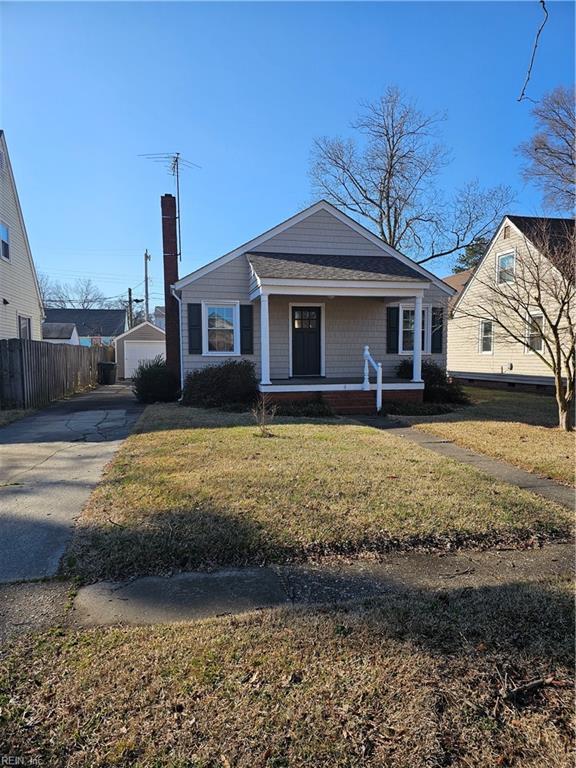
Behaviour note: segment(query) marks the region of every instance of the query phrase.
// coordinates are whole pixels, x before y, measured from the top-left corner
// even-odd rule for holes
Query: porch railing
[[[369,347],[367,344],[364,348],[363,358],[364,356],[364,373],[363,390],[370,391],[369,369],[369,365],[376,371],[376,403],[377,411],[380,412],[382,408],[382,365],[380,362],[376,363],[370,353]]]

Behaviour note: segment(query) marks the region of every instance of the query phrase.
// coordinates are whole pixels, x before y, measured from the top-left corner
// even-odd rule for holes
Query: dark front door
[[[321,307],[293,306],[292,311],[292,373],[293,377],[302,376],[321,376]]]

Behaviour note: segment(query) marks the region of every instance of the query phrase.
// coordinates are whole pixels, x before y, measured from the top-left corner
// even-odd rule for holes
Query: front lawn
[[[498,459],[502,459],[524,469],[552,478],[572,486],[575,479],[575,436],[555,428],[557,421],[556,403],[554,397],[517,391],[472,387],[466,387],[466,391],[472,400],[472,405],[441,416],[410,417],[410,423],[419,428],[453,441],[463,446]]]
[[[100,768],[138,766],[142,768],[359,768],[363,766],[398,768],[458,767],[462,768],[572,766],[573,654],[573,611],[569,587],[561,582],[439,592],[392,592],[384,599],[365,604],[327,608],[273,610],[241,617],[167,626],[55,631],[24,640],[0,658],[0,740],[6,753],[40,765]]]
[[[218,566],[281,562],[333,554],[355,555],[394,548],[510,542],[531,538],[534,533],[547,537],[566,533],[570,524],[569,511],[526,492],[496,481],[470,467],[445,458],[382,431],[341,420],[322,422],[292,419],[273,426],[273,438],[260,437],[249,415],[220,413],[171,405],[154,405],[145,410],[136,433],[127,440],[93,494],[76,527],[75,536],[64,561],[65,571],[86,581]]]

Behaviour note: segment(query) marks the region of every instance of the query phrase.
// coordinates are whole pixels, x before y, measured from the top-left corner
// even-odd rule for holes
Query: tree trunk
[[[573,431],[574,427],[574,422],[573,415],[574,407],[573,398],[567,398],[565,392],[557,388],[556,397],[558,409],[558,423],[559,428],[567,432]]]

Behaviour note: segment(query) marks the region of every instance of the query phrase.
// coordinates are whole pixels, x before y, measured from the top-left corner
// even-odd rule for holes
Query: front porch
[[[261,392],[334,392],[357,391],[377,391],[377,381],[370,381],[366,387],[363,377],[295,377],[283,379],[271,379],[271,383],[267,385],[260,382],[259,388]],[[392,377],[382,378],[382,390],[388,392],[411,391],[423,391],[425,383],[405,380]]]
[[[307,377],[303,378],[273,379],[269,385],[259,384],[260,391],[267,394],[275,402],[306,400],[317,397],[325,401],[335,413],[345,415],[366,415],[382,411],[383,402],[398,400],[416,402],[422,402],[424,386],[423,382],[415,382],[389,377],[380,381],[365,381],[363,377]]]

